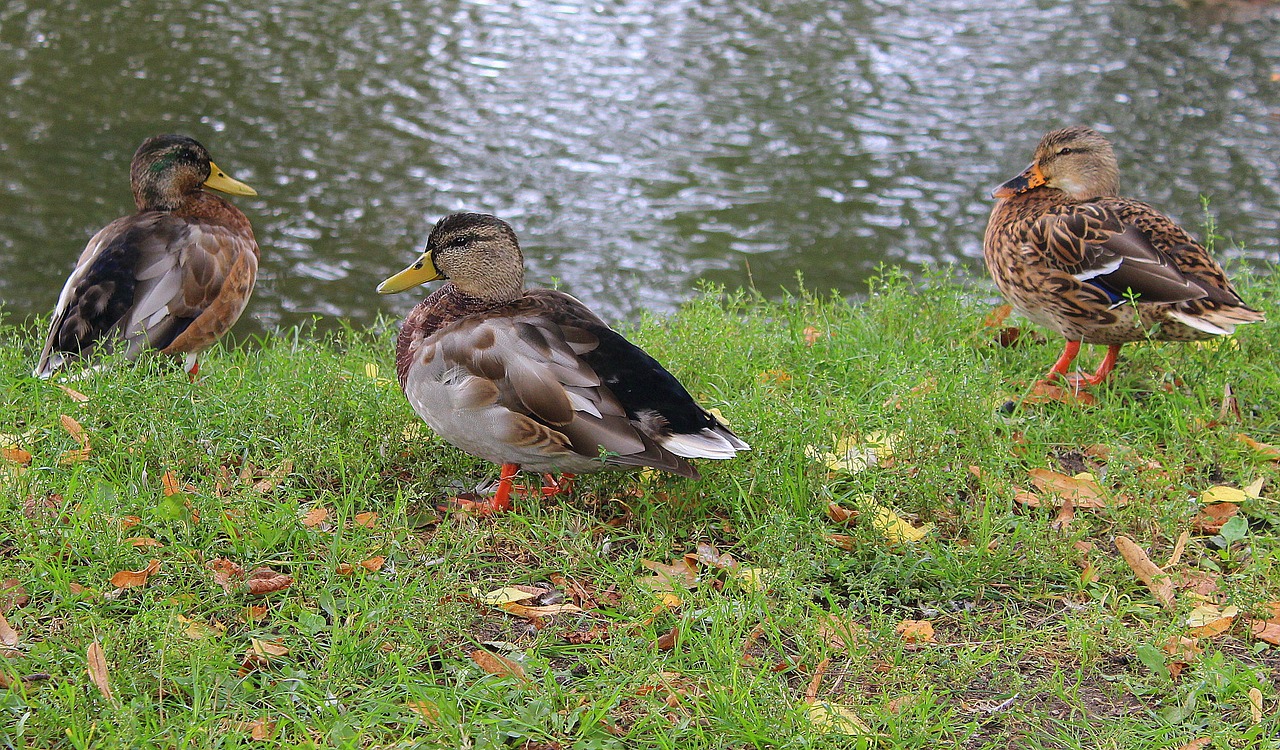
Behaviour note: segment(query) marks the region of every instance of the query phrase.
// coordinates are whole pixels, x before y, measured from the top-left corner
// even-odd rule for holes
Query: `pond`
[[[10,320],[47,313],[83,244],[102,224],[132,210],[126,165],[145,136],[176,131],[202,140],[227,172],[257,188],[260,197],[233,199],[252,219],[263,251],[259,288],[237,332],[252,335],[320,316],[367,325],[380,313],[401,316],[420,295],[378,296],[376,283],[414,258],[436,218],[459,209],[490,211],[512,222],[522,238],[531,284],[558,284],[616,320],[673,309],[705,280],[777,294],[798,284],[856,295],[883,262],[918,272],[934,264],[959,263],[977,277],[991,187],[1021,170],[1044,131],[1068,124],[1094,124],[1116,142],[1125,192],[1159,206],[1202,234],[1204,195],[1221,234],[1219,254],[1274,262],[1280,233],[1280,18],[1267,8],[1235,18],[1152,0],[913,0],[904,3],[867,0],[480,0],[233,3],[222,0],[8,0],[0,10],[0,299]]]

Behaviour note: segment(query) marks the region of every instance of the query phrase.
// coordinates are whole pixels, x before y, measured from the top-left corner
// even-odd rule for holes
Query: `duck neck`
[[[404,387],[409,367],[421,346],[422,342],[450,323],[464,317],[491,309],[505,303],[465,293],[452,283],[446,283],[416,306],[409,314],[398,335],[396,351],[397,374],[400,384]]]

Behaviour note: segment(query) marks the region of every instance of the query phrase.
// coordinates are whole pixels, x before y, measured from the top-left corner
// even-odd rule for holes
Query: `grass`
[[[1280,598],[1275,501],[1247,501],[1242,537],[1193,534],[1172,574],[1180,581],[1197,572],[1242,615],[1181,668],[1162,646],[1187,632],[1188,591],[1163,610],[1116,552],[1114,537],[1127,534],[1162,564],[1199,509],[1197,494],[1213,485],[1276,479],[1277,466],[1235,438],[1280,439],[1280,326],[1246,326],[1228,346],[1154,345],[1126,347],[1119,372],[1090,409],[1055,403],[1003,411],[1056,357],[1059,340],[1001,349],[982,323],[990,308],[948,279],[914,282],[890,272],[858,303],[813,295],[773,302],[709,289],[672,318],[646,320],[626,331],[677,374],[706,405],[719,408],[754,449],[734,462],[701,462],[701,481],[619,474],[582,477],[574,498],[521,499],[514,514],[491,520],[436,516],[436,500],[495,475],[497,469],[447,446],[420,424],[392,381],[392,331],[295,332],[207,354],[197,387],[159,358],[114,368],[68,385],[90,397],[85,404],[28,375],[38,346],[33,326],[0,324],[0,429],[35,456],[27,468],[0,467],[0,579],[15,579],[27,596],[0,606],[18,636],[0,667],[13,686],[0,692],[0,741],[11,747],[229,747],[248,746],[516,748],[1168,748],[1209,736],[1215,748],[1277,747],[1277,650],[1251,638],[1246,620]],[[1094,472],[1123,506],[1079,511],[1064,530],[1050,528],[1057,512],[1013,501],[1030,468]],[[677,607],[665,606],[640,561],[675,562],[702,542],[766,572],[764,587],[708,565]],[[586,613],[526,620],[477,602],[475,591],[535,583],[597,605]],[[892,457],[860,473],[832,473],[806,453],[878,431],[897,437]],[[867,510],[866,496],[933,530],[917,543],[891,544],[865,513],[844,528],[826,518],[828,502]],[[292,586],[260,597],[216,582],[211,561],[291,574]],[[817,699],[852,709],[875,734],[849,737],[810,723],[803,700],[818,671]],[[1245,296],[1262,309],[1277,309],[1280,279],[1244,277]],[[471,655],[483,650],[520,664],[526,678],[487,673]],[[153,560],[160,565],[143,586],[115,590],[111,576]],[[88,648],[100,643],[114,703],[89,680]],[[92,447],[87,461],[60,462],[77,445],[60,416],[77,419]],[[929,620],[936,643],[910,643],[895,631],[903,620]],[[1252,720],[1248,691],[1261,691],[1263,718]],[[312,528],[301,516],[322,507],[329,518]],[[1113,448],[1107,462],[1088,455],[1097,443]],[[1222,409],[1229,385],[1240,410]],[[132,538],[156,539],[163,547],[135,547]],[[857,624],[835,639],[831,623]],[[654,645],[677,630],[673,649]]]

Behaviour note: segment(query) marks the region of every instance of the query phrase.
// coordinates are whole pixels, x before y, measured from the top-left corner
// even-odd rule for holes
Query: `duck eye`
[[[1064,147],[1057,152],[1058,156],[1068,155],[1076,152],[1076,149],[1069,147]]]
[[[458,236],[449,241],[447,244],[448,247],[455,247],[453,248],[461,247],[467,244],[469,240],[467,236]]]

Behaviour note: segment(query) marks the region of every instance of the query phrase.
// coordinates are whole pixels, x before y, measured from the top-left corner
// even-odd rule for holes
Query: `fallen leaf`
[[[818,329],[812,326],[807,326],[802,330],[802,335],[806,345],[812,347],[824,334]]]
[[[278,467],[262,479],[253,484],[253,489],[261,494],[267,494],[275,490],[292,471],[293,467],[292,461],[286,460]]]
[[[251,605],[243,608],[238,618],[242,622],[258,622],[265,619],[268,611],[267,606],[257,605]]]
[[[812,445],[806,447],[805,453],[808,458],[823,464],[829,471],[855,474],[877,466],[894,455],[896,445],[901,436],[901,432],[889,433],[873,431],[860,438],[845,436],[835,440],[834,450],[829,452]]]
[[[1050,528],[1055,531],[1061,531],[1067,529],[1075,519],[1075,504],[1073,500],[1069,498],[1065,498],[1057,514],[1054,519],[1050,524]]]
[[[264,595],[280,591],[289,588],[293,582],[293,576],[278,572],[268,567],[258,567],[249,572],[247,582],[248,590],[251,595]]]
[[[251,638],[251,647],[254,653],[265,658],[270,659],[280,658],[289,654],[290,652],[289,648],[279,641],[269,641],[255,638]]]
[[[1042,380],[1035,383],[1028,394],[1022,400],[1023,404],[1035,405],[1055,402],[1074,407],[1090,407],[1096,405],[1098,399],[1086,391],[1077,391],[1072,388],[1065,388],[1054,385]]]
[[[129,515],[121,518],[119,522],[122,530],[127,530],[132,528],[141,524],[141,517],[134,515]]]
[[[818,620],[818,633],[827,647],[837,652],[846,652],[859,641],[865,639],[867,631],[865,627],[853,621],[839,617],[834,614],[829,614]]]
[[[375,512],[367,511],[355,514],[354,521],[356,526],[373,529],[376,525],[378,514]]]
[[[648,578],[640,579],[639,583],[659,592],[668,591],[674,591],[678,588],[690,588],[696,585],[697,577],[696,569],[690,566],[686,560],[682,558],[673,564],[658,563],[642,559],[640,562],[642,566],[654,572],[655,576]]]
[[[1252,687],[1248,691],[1247,695],[1249,700],[1252,724],[1259,724],[1263,718],[1263,712],[1262,703],[1263,697],[1260,690],[1256,687]]]
[[[0,583],[0,614],[6,614],[14,609],[25,607],[29,603],[30,598],[18,579],[14,578],[9,578]]]
[[[828,543],[847,551],[854,551],[856,547],[856,543],[853,536],[841,534],[826,534],[823,539]]]
[[[1084,508],[1108,507],[1108,499],[1092,473],[1085,472],[1072,476],[1037,467],[1028,471],[1033,484],[1043,492],[1055,495],[1065,500],[1070,499],[1077,507]]]
[[[375,556],[361,562],[360,565],[368,571],[371,572],[376,572],[382,569],[385,562],[385,556]]]
[[[1181,636],[1170,636],[1165,642],[1163,649],[1165,653],[1171,657],[1185,661],[1191,661],[1203,653],[1203,649],[1199,647],[1197,638]]]
[[[784,370],[778,369],[773,369],[757,374],[757,381],[762,384],[773,384],[780,385],[789,382],[792,378],[790,374]]]
[[[85,430],[79,422],[72,417],[65,415],[60,415],[61,424],[65,431],[80,445],[80,449],[87,453],[90,451],[90,442]]]
[[[143,548],[154,547],[163,548],[165,545],[161,542],[153,538],[147,537],[132,537],[124,540],[124,542],[131,545],[136,548]]]
[[[249,733],[252,740],[257,741],[264,741],[270,739],[274,733],[277,723],[264,717],[249,722]]]
[[[513,677],[528,682],[524,669],[517,663],[499,655],[485,650],[475,650],[470,653],[470,658],[487,673],[502,677]]]
[[[334,570],[339,576],[351,576],[354,572],[354,566],[348,563],[339,563]]]
[[[190,618],[177,614],[175,616],[178,621],[185,626],[182,633],[193,640],[199,640],[210,637],[215,637],[224,635],[226,631],[226,627],[220,623],[211,626],[204,622]]]
[[[807,713],[810,723],[822,734],[833,734],[856,735],[871,734],[872,730],[857,714],[852,708],[840,704],[821,701],[817,701],[807,705]]]
[[[170,496],[182,492],[180,482],[172,471],[166,471],[162,476],[162,484],[164,497]]]
[[[1280,622],[1273,620],[1265,620],[1253,619],[1249,621],[1251,634],[1255,639],[1263,641],[1270,644],[1280,646]]]
[[[546,590],[531,586],[508,586],[481,594],[478,590],[472,589],[472,595],[478,603],[496,607],[509,603],[517,603],[534,599],[546,593]]]
[[[775,569],[759,567],[740,567],[734,571],[734,576],[742,583],[742,588],[748,591],[758,591],[762,592],[768,590],[768,581],[775,575]]]
[[[1116,545],[1122,556],[1138,578],[1142,581],[1161,605],[1167,608],[1173,607],[1174,595],[1174,585],[1166,573],[1148,558],[1148,554],[1126,536],[1121,535],[1116,537]]]
[[[670,651],[674,650],[679,640],[680,634],[678,626],[673,626],[670,631],[666,632],[655,641],[655,648],[661,651]]]
[[[1216,486],[1203,491],[1200,496],[1200,500],[1202,504],[1227,503],[1241,503],[1249,498],[1244,491],[1238,488],[1226,486]]]
[[[0,614],[0,646],[12,648],[17,646],[19,641],[19,633],[12,627],[3,614]]]
[[[827,517],[833,522],[839,524],[847,524],[858,517],[859,514],[857,510],[846,508],[835,502],[829,502],[826,511]]]
[[[1269,460],[1280,460],[1280,447],[1260,442],[1240,432],[1235,435],[1236,440],[1244,444],[1260,454],[1265,458]]]
[[[146,568],[136,571],[119,571],[110,578],[110,582],[114,587],[121,589],[144,586],[151,575],[158,571],[160,564],[160,560],[152,558]]]
[[[1209,745],[1211,741],[1211,737],[1202,737],[1191,741],[1180,747],[1178,750],[1202,750]]]
[[[903,620],[897,624],[894,631],[902,636],[904,642],[917,644],[928,643],[935,643],[935,635],[932,623],[927,620]]]
[[[1239,507],[1236,503],[1225,502],[1204,506],[1192,519],[1192,529],[1198,533],[1205,534],[1217,534],[1225,523],[1239,512]]]
[[[99,642],[95,640],[88,648],[87,653],[88,673],[91,680],[98,688],[102,695],[114,706],[118,706],[112,692],[109,682],[109,671],[103,650]]]
[[[404,703],[405,708],[433,723],[438,722],[441,716],[441,712],[437,704],[431,701],[423,700],[411,700]]]
[[[1216,605],[1207,603],[1194,607],[1189,614],[1187,620],[1188,634],[1197,637],[1212,637],[1229,630],[1239,611],[1236,606],[1228,606],[1222,609]]]
[[[314,528],[325,522],[329,517],[329,509],[322,507],[317,507],[309,510],[302,516],[300,520],[303,525],[309,528]]]
[[[0,457],[7,461],[23,466],[29,465],[32,461],[33,457],[31,453],[15,446],[0,448]]]
[[[1259,499],[1261,498],[1261,492],[1266,480],[1265,476],[1259,476],[1252,482],[1242,488],[1244,493],[1250,498]]]
[[[693,561],[689,561],[690,555],[685,556],[688,564],[694,561],[698,564],[719,569],[730,570],[738,567],[738,562],[728,553],[720,553],[714,545],[699,542],[696,547],[696,552],[692,554]],[[694,567],[691,563],[689,567]]]
[[[916,528],[904,520],[888,507],[881,505],[868,495],[864,495],[857,498],[866,509],[871,518],[871,526],[879,531],[887,541],[894,544],[921,541],[933,528],[933,524],[928,523]]]
[[[512,602],[496,605],[501,609],[517,616],[529,619],[537,617],[547,617],[561,614],[582,612],[581,608],[570,602],[560,604],[536,606],[529,606]]]
[[[216,558],[205,565],[214,573],[214,582],[222,587],[225,593],[230,594],[233,587],[245,574],[241,566],[226,558]]]
[[[1012,306],[1008,304],[1002,304],[992,309],[984,318],[983,326],[987,328],[1001,328],[1012,312]]]
[[[70,398],[74,403],[87,403],[90,399],[90,397],[65,385],[55,383],[54,385]]]

